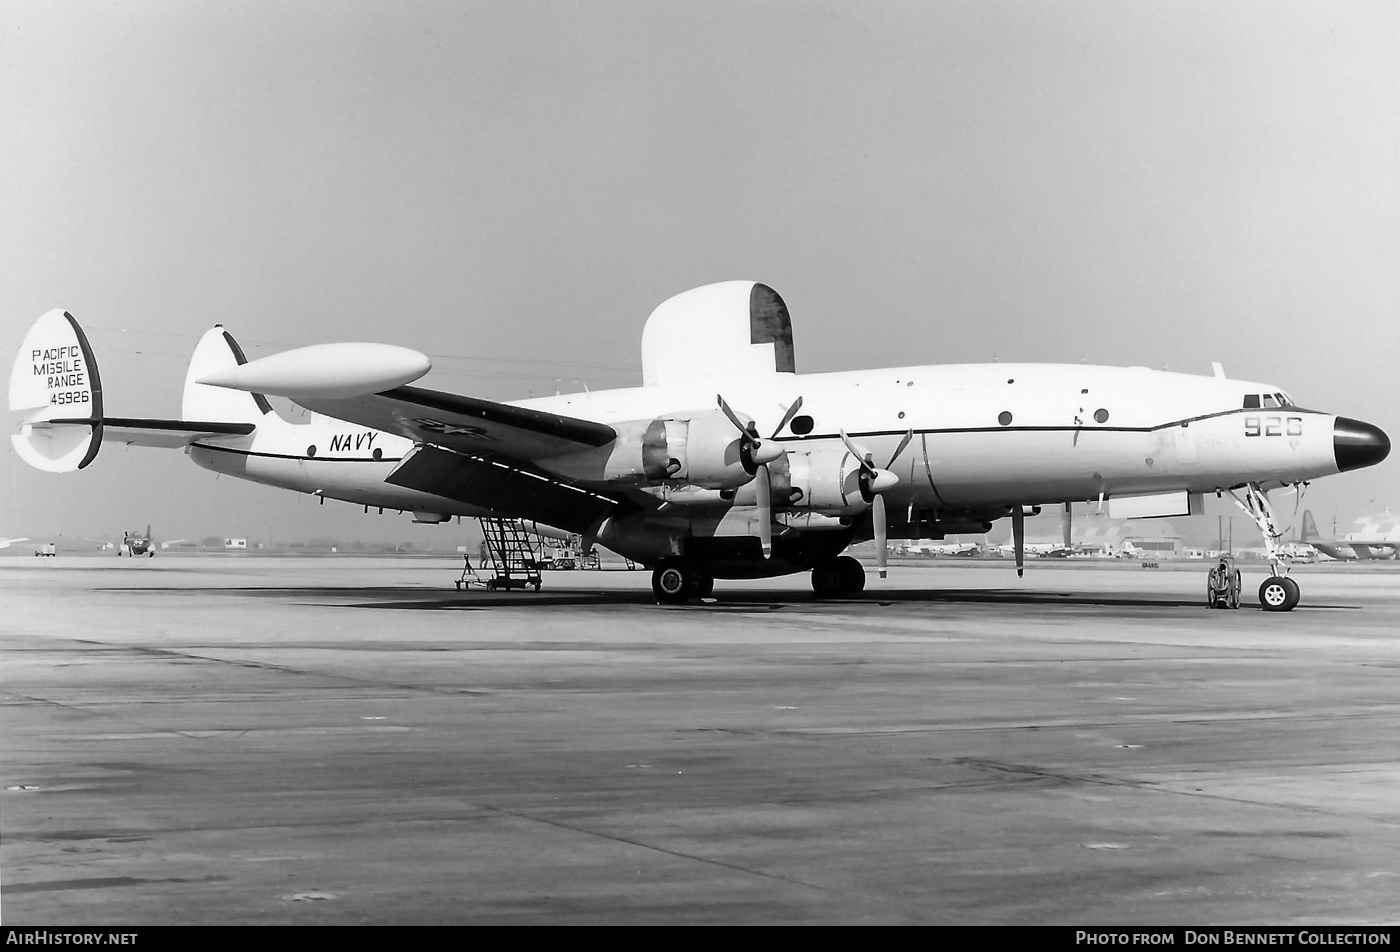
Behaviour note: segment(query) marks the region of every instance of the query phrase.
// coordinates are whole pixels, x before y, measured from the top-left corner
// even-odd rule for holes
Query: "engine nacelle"
[[[854,515],[868,510],[871,504],[861,495],[859,476],[861,469],[860,461],[845,449],[822,449],[808,452],[789,451],[787,455],[790,506],[795,509],[815,511],[832,515]],[[774,492],[775,501],[780,496]]]
[[[718,409],[670,414],[656,419],[612,424],[618,436],[611,449],[604,477],[610,479],[632,479],[649,483],[669,481],[707,489],[733,489],[750,482],[753,476],[745,470],[740,454],[741,438],[733,423]]]

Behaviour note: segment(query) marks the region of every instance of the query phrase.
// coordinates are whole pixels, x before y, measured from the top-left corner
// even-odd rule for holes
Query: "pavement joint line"
[[[463,688],[456,688],[449,690],[427,686],[407,684],[380,679],[364,678],[329,672],[324,672],[269,663],[234,659],[227,659],[141,645],[120,645],[88,639],[74,639],[76,643],[99,646],[117,651],[124,651],[170,658],[177,658],[202,661],[209,663],[265,670],[306,677],[320,677],[344,681],[353,684],[362,684],[394,688],[405,691],[450,696],[488,696],[493,692]]]
[[[751,868],[742,865],[680,851],[622,836],[591,830],[561,821],[523,813],[488,804],[462,800],[470,806],[529,822],[538,823],[582,835],[606,840],[645,850],[778,882],[788,885],[801,887],[846,898],[857,897],[862,900],[909,912],[904,906],[887,899],[862,893],[836,889],[816,883]]]

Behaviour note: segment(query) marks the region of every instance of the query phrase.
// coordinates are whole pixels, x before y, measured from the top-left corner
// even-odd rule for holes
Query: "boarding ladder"
[[[538,592],[542,584],[539,566],[529,535],[519,520],[492,517],[478,519],[484,536],[482,568],[491,572],[484,585],[489,590],[524,588],[531,585]],[[471,574],[469,564],[463,580]],[[464,587],[460,580],[458,587]]]

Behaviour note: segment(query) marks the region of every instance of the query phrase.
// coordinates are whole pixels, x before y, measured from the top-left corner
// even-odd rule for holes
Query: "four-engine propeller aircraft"
[[[1400,518],[1387,512],[1379,516],[1363,517],[1357,521],[1354,530],[1335,539],[1323,539],[1318,531],[1310,510],[1304,510],[1300,542],[1334,559],[1353,560],[1395,559],[1400,556]]]
[[[817,596],[855,594],[865,587],[864,568],[843,549],[873,537],[882,577],[890,537],[939,539],[954,533],[985,534],[996,519],[1011,517],[1018,570],[1024,557],[1024,517],[1042,505],[1124,499],[1138,516],[1199,513],[1204,492],[1229,493],[1260,528],[1272,553],[1281,541],[1266,491],[1377,463],[1389,454],[1389,438],[1374,425],[1296,405],[1278,386],[1227,379],[1218,364],[1211,377],[1129,368],[1041,364],[936,365],[798,375],[788,309],[777,293],[759,282],[724,282],[683,292],[653,310],[641,335],[643,386],[502,403],[410,385],[430,370],[428,356],[386,344],[338,343],[299,348],[250,362],[221,325],[202,336],[188,368],[179,420],[108,416],[94,355],[76,320],[59,309],[44,315],[29,330],[11,372],[9,407],[26,414],[13,443],[21,458],[44,471],[67,472],[90,465],[104,440],[182,448],[197,464],[217,472],[352,503],[411,511],[418,522],[442,522],[455,515],[524,517],[574,533],[652,568],[656,599],[676,603],[710,592],[715,578],[758,578],[808,571]],[[1278,557],[1259,594],[1266,610],[1291,610],[1299,596],[1285,561]],[[307,422],[294,425],[275,413],[264,395],[285,396],[312,412]]]

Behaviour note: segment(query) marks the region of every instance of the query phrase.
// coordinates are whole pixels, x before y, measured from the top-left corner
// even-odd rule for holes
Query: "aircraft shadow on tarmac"
[[[924,604],[999,605],[1010,607],[1045,606],[1100,609],[1163,609],[1208,612],[1203,598],[1146,596],[1123,593],[1029,591],[1005,589],[871,590],[856,598],[817,598],[809,593],[736,590],[678,605],[657,605],[652,594],[645,590],[506,592],[442,592],[385,586],[368,588],[338,586],[304,587],[241,586],[196,588],[152,587],[105,589],[112,592],[173,592],[216,595],[244,594],[252,597],[282,599],[307,605],[403,611],[473,611],[486,609],[531,607],[546,608],[644,606],[657,611],[772,611],[786,608],[843,612],[863,607]],[[1359,608],[1355,605],[1309,603],[1298,607],[1303,610]],[[1240,611],[1258,611],[1258,604],[1241,603]]]
[[[778,593],[759,591],[733,591],[679,605],[657,605],[650,592],[638,591],[509,593],[479,593],[378,602],[356,602],[346,607],[406,610],[474,610],[531,606],[564,607],[641,606],[663,611],[770,611],[791,608],[805,611],[820,610],[842,613],[862,607],[925,604],[980,604],[1018,606],[1041,605],[1126,608],[1206,609],[1194,600],[1137,597],[1125,595],[946,589],[934,591],[916,590],[895,590],[868,592],[861,597],[819,599],[807,593]]]

